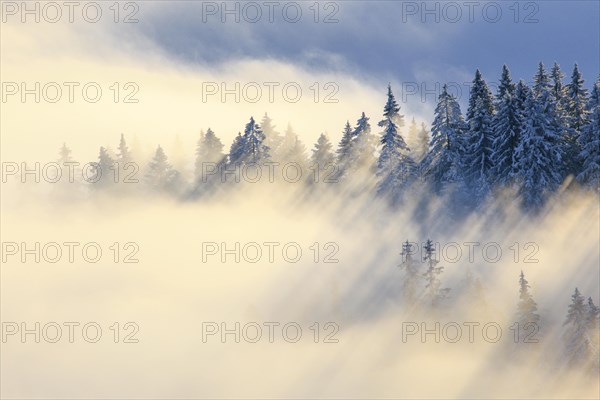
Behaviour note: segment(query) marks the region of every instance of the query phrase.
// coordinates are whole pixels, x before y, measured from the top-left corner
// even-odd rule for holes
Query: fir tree
[[[496,98],[497,104],[501,103],[504,98],[508,96],[513,97],[515,93],[516,88],[512,80],[509,69],[507,65],[503,65],[500,83],[498,88],[498,92]]]
[[[566,107],[568,127],[574,131],[579,132],[583,126],[587,124],[588,120],[587,100],[588,92],[584,85],[584,81],[580,72],[577,64],[575,64],[572,74],[571,81],[566,87],[567,106]]]
[[[221,141],[209,127],[204,137],[204,142],[203,151],[202,155],[204,159],[210,162],[215,162],[217,163],[222,161],[224,156],[223,151],[223,145]]]
[[[427,270],[422,275],[426,282],[426,297],[429,304],[433,307],[437,307],[447,296],[450,289],[448,288],[441,288],[441,283],[439,276],[443,273],[444,267],[438,266],[436,265],[440,262],[435,258],[435,250],[433,242],[428,239],[424,247],[425,252],[424,261],[427,266]]]
[[[593,301],[591,297],[588,297],[588,305],[587,312],[586,323],[589,329],[596,331],[600,328],[600,307],[596,306]]]
[[[271,118],[265,113],[261,121],[260,125],[265,136],[265,145],[270,148],[270,153],[274,159],[278,159],[280,155],[280,147],[283,141],[281,134],[276,130]]]
[[[554,63],[553,67],[551,71],[550,76],[552,82],[550,92],[551,101],[555,104],[556,114],[560,124],[566,127],[566,110],[567,106],[566,101],[566,89],[563,83],[564,74],[557,63]]]
[[[369,122],[370,118],[366,117],[365,113],[363,112],[357,121],[357,125],[353,132],[353,140],[351,148],[352,161],[352,168],[357,169],[362,169],[368,172],[375,172],[375,165],[377,160],[376,155],[378,142],[376,137],[372,134],[371,127]]]
[[[465,154],[464,134],[466,130],[466,126],[459,105],[454,96],[448,92],[447,85],[444,85],[435,110],[431,134],[431,141],[429,145],[429,151],[423,160],[421,166],[422,175],[438,192],[446,185],[460,180],[460,174],[462,170],[462,159]]]
[[[581,151],[579,158],[582,163],[582,167],[581,171],[577,177],[579,181],[585,185],[594,189],[600,192],[600,76],[598,80],[595,84],[588,103],[589,121],[582,129],[582,133],[579,137],[579,144]]]
[[[567,316],[563,326],[567,327],[563,337],[565,343],[569,366],[570,365],[574,366],[588,363],[590,359],[591,349],[590,347],[588,311],[585,303],[585,299],[576,287],[574,294],[571,297],[572,301],[568,308]]]
[[[230,150],[228,156],[228,164],[233,165],[238,165],[242,161],[244,154],[245,143],[245,139],[239,131],[238,134],[235,138],[231,146],[230,145]]]
[[[538,66],[538,69],[534,77],[534,84],[532,90],[534,98],[538,97],[545,92],[550,91],[551,87],[551,82],[544,65],[541,61]]]
[[[155,190],[160,191],[174,190],[177,186],[179,177],[178,171],[174,170],[169,161],[161,146],[158,146],[154,156],[148,166],[145,177],[148,185]]]
[[[118,147],[117,160],[123,166],[127,163],[132,161],[132,157],[128,147],[127,146],[125,139],[123,134],[121,134],[119,145]]]
[[[203,179],[202,174],[208,170],[207,164],[217,168],[221,168],[224,162],[223,145],[221,141],[209,127],[205,135],[202,131],[196,150],[195,171],[196,180]]]
[[[115,177],[114,173],[115,163],[114,159],[110,156],[109,151],[104,147],[100,147],[98,162],[93,164],[94,168],[93,173],[91,178],[85,179],[89,182],[92,183],[94,188],[105,188],[110,186],[115,183]]]
[[[311,159],[310,160],[312,165],[315,165],[319,170],[323,170],[329,167],[334,164],[335,158],[332,152],[332,145],[327,136],[322,133],[319,137],[312,151]]]
[[[119,173],[119,182],[125,182],[126,177],[130,177],[133,170],[138,167],[130,165],[133,163],[133,158],[131,153],[127,145],[123,134],[121,134],[120,141],[117,149],[116,162],[118,163]],[[129,182],[130,178],[127,178]],[[133,187],[128,187],[131,189]]]
[[[592,372],[597,376],[600,369],[600,308],[595,305],[591,297],[589,297],[588,300],[586,318],[586,324],[588,333],[590,352],[590,357],[593,363],[590,365]]]
[[[417,293],[420,276],[419,272],[420,264],[417,260],[413,258],[414,249],[412,244],[407,241],[402,244],[402,250],[401,254],[403,262],[398,266],[405,271],[402,289],[404,299],[408,304],[412,304],[416,302],[418,293]]]
[[[58,162],[61,166],[62,168],[64,163],[68,163],[73,161],[71,155],[72,151],[66,146],[66,143],[63,143],[63,144],[59,151],[59,157]]]
[[[521,81],[516,89],[512,82],[508,68],[504,65],[499,90],[496,101],[496,108],[497,112],[492,119],[493,140],[492,161],[493,165],[492,170],[493,182],[506,185],[512,181],[516,175],[516,161],[515,156],[523,125],[524,112],[523,105],[523,84]]]
[[[269,147],[264,144],[265,136],[260,127],[251,116],[249,123],[246,125],[243,137],[243,152],[241,161],[245,163],[258,163],[263,162],[270,158]]]
[[[298,164],[302,171],[305,171],[308,166],[309,161],[306,154],[307,150],[304,144],[297,135],[294,142],[291,148],[286,155],[286,159],[293,163]]]
[[[347,162],[350,157],[351,150],[353,137],[353,133],[352,128],[348,120],[342,133],[342,137],[339,143],[338,147],[336,151],[337,157],[337,162],[338,166],[341,170],[345,170]]]
[[[204,152],[204,141],[205,135],[204,130],[200,130],[200,136],[197,142],[195,151],[194,174],[196,181],[201,180],[203,172]]]
[[[576,63],[572,75],[571,82],[566,87],[566,103],[565,114],[566,130],[564,139],[565,145],[565,169],[566,174],[577,174],[581,169],[581,161],[579,157],[581,152],[579,144],[579,139],[583,128],[589,123],[587,104],[588,91],[583,87],[584,81]]]
[[[363,112],[358,120],[355,128],[351,130],[349,123],[346,124],[338,151],[338,178],[352,179],[354,183],[363,183],[369,179],[375,171],[377,144],[377,139],[371,132],[371,128],[368,117]]]
[[[401,157],[402,152],[408,150],[407,146],[398,129],[404,125],[403,120],[404,116],[399,114],[400,108],[397,104],[390,85],[388,87],[388,98],[384,110],[384,119],[380,121],[378,125],[384,128],[381,140],[382,147],[378,162],[378,171],[379,175],[385,175],[391,173]]]
[[[564,74],[561,69],[559,65],[555,62],[552,69],[550,74],[551,84],[551,93],[554,101],[560,102],[560,99],[564,97],[565,93],[563,82]]]
[[[515,156],[517,160],[517,179],[519,186],[519,192],[525,208],[538,209],[542,206],[547,195],[555,190],[561,182],[560,166],[563,158],[558,129],[552,104],[549,100],[549,92],[545,91],[538,99],[534,99],[529,90],[526,95],[525,107],[527,116],[520,137],[519,143],[515,152]]]
[[[286,130],[284,134],[280,145],[277,152],[278,161],[285,161],[288,154],[294,145],[296,140],[297,136],[292,127],[291,124],[288,123]]]
[[[77,164],[73,159],[71,155],[72,151],[66,146],[66,143],[63,144],[59,151],[59,157],[57,161],[60,167],[61,171],[61,175],[60,179],[59,184],[62,190],[66,190],[66,185],[74,183],[79,175],[74,171],[80,172],[78,168],[75,168],[75,164]]]
[[[399,114],[400,108],[396,102],[390,86],[388,84],[388,98],[384,110],[384,119],[377,124],[383,128],[381,143],[382,147],[377,164],[377,175],[380,179],[378,190],[379,194],[391,193],[395,192],[409,180],[410,175],[415,173],[416,167],[414,160],[408,155],[409,149],[399,131],[404,124],[403,120],[404,116]]]
[[[464,174],[466,181],[471,188],[476,200],[480,200],[486,195],[489,188],[490,173],[493,166],[492,156],[494,139],[492,127],[492,120],[494,112],[493,101],[492,95],[488,86],[481,74],[477,69],[470,93],[469,106],[467,113],[467,122],[469,126],[466,150],[467,155],[464,168]]]
[[[529,291],[530,286],[524,275],[523,271],[521,271],[519,282],[520,289],[519,290],[519,302],[517,306],[517,313],[516,317],[518,336],[518,343],[524,343],[531,330],[530,326],[533,325],[536,330],[539,329],[540,317],[537,313],[537,305]]]

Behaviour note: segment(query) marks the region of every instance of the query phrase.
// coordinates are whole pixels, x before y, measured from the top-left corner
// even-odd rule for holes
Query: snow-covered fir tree
[[[269,148],[264,142],[265,140],[265,136],[260,127],[255,121],[252,116],[246,125],[243,137],[243,148],[241,158],[239,161],[243,163],[254,163],[256,164],[267,161],[270,157]]]
[[[321,171],[325,169],[330,168],[335,162],[335,156],[333,155],[332,148],[333,148],[332,144],[326,135],[323,132],[319,137],[312,150],[311,149],[312,154],[311,155],[310,162],[314,167],[312,168],[317,168]]]
[[[589,316],[584,297],[576,287],[574,294],[571,297],[571,303],[568,307],[567,317],[563,325],[566,327],[563,337],[566,349],[567,360],[570,366],[584,365],[590,362],[591,351],[588,320]]]
[[[563,154],[560,139],[559,128],[555,118],[554,109],[550,99],[548,90],[544,91],[538,98],[534,98],[531,92],[527,89],[525,104],[526,116],[518,145],[515,152],[515,157],[517,161],[517,175],[516,179],[519,186],[519,192],[524,208],[537,209],[542,206],[548,194],[554,191],[560,184],[562,179],[560,171],[560,166],[563,160]]]
[[[74,161],[73,160],[71,156],[72,151],[66,146],[66,143],[63,143],[63,144],[59,151],[59,157],[58,162],[62,167],[64,162],[65,163],[66,163]]]
[[[435,110],[428,153],[423,160],[421,166],[422,175],[438,193],[445,185],[461,180],[462,160],[465,154],[465,148],[464,135],[466,131],[466,126],[459,105],[454,96],[448,92],[446,84],[444,85]]]
[[[342,136],[338,145],[336,152],[337,160],[337,164],[341,174],[345,171],[351,157],[351,151],[353,138],[353,131],[349,121],[347,121],[342,132]]]
[[[374,173],[377,159],[376,155],[378,143],[376,136],[372,134],[371,126],[369,122],[370,119],[363,112],[358,120],[355,128],[353,131],[353,139],[351,147],[351,163],[350,167],[355,170],[359,169],[365,172]]]
[[[202,179],[202,174],[207,172],[209,170],[213,170],[214,167],[219,168],[221,167],[225,157],[223,153],[223,145],[221,141],[209,127],[205,134],[202,132],[196,148],[195,168],[194,173],[196,180]]]
[[[577,179],[583,184],[600,192],[600,76],[594,85],[588,104],[588,123],[582,127],[582,131],[579,137],[579,144],[581,151],[579,158],[582,162],[582,167]]]
[[[543,63],[539,62],[536,74],[534,76],[534,83],[532,88],[532,92],[535,99],[545,92],[550,91],[552,85],[550,77],[547,72]]]
[[[592,298],[588,297],[587,320],[587,324],[589,329],[596,332],[600,329],[600,307],[595,305]]]
[[[519,301],[517,307],[516,319],[518,336],[517,343],[524,343],[532,331],[532,326],[535,331],[539,330],[540,321],[540,317],[537,313],[537,305],[532,296],[529,290],[530,286],[524,275],[523,271],[521,271],[519,282]]]
[[[337,180],[344,179],[360,186],[361,186],[372,177],[375,172],[376,154],[378,142],[376,137],[371,132],[371,128],[368,117],[363,112],[357,122],[356,126],[353,130],[348,121],[345,125],[337,151]]]
[[[550,92],[551,100],[555,105],[556,114],[560,124],[566,126],[566,88],[563,83],[564,74],[558,64],[554,62],[550,75],[551,83],[551,87]]]
[[[392,92],[391,86],[388,85],[387,101],[384,110],[384,119],[380,121],[378,125],[383,128],[381,140],[381,149],[377,163],[377,175],[379,178],[378,193],[383,194],[394,193],[410,180],[411,176],[416,173],[416,165],[414,161],[408,153],[410,151],[399,131],[404,124],[404,116],[399,113],[400,109]]]
[[[581,151],[579,144],[579,138],[583,128],[589,123],[588,112],[588,92],[584,85],[584,81],[580,72],[577,64],[575,64],[571,77],[571,81],[566,87],[566,99],[565,114],[566,130],[564,139],[565,157],[565,174],[578,174],[581,169],[582,160],[579,158]]]
[[[280,147],[283,141],[283,138],[279,132],[275,128],[277,127],[273,123],[271,118],[265,113],[261,121],[260,125],[265,136],[265,145],[270,148],[270,153],[273,159],[279,159],[280,153]]]
[[[66,143],[63,144],[59,151],[59,157],[57,161],[61,170],[61,174],[59,183],[60,189],[57,189],[63,191],[67,190],[68,186],[78,182],[81,177],[81,170],[77,166],[71,155],[72,153],[71,149],[67,147]]]
[[[86,178],[86,181],[92,184],[93,189],[100,189],[109,187],[113,187],[116,182],[115,177],[115,169],[116,167],[114,158],[109,153],[108,149],[104,147],[100,147],[98,161],[93,164],[93,171],[92,176]]]
[[[236,165],[242,162],[244,152],[244,146],[245,148],[244,139],[244,135],[243,137],[240,131],[234,139],[227,157],[228,164],[232,165]]]
[[[179,188],[177,186],[179,183],[179,174],[168,161],[168,159],[164,151],[161,146],[158,146],[153,158],[148,165],[145,177],[145,181],[149,187],[159,192],[170,191],[175,191]]]
[[[108,145],[107,147],[106,145],[106,151],[111,158],[112,160],[116,162],[117,158],[117,154],[112,147],[113,146]]]
[[[133,159],[130,151],[126,143],[124,136],[124,134],[121,134],[120,140],[118,148],[117,159],[118,162],[123,166],[128,163],[133,161]]]
[[[197,142],[195,150],[194,174],[195,181],[197,181],[201,178],[203,170],[203,158],[202,156],[204,151],[203,146],[204,148],[204,142],[205,134],[204,130],[200,130],[200,136]]]
[[[587,103],[588,99],[588,91],[584,86],[584,80],[577,64],[575,63],[571,78],[571,82],[566,86],[566,101],[567,123],[569,128],[579,132],[583,126],[587,123],[588,119]]]
[[[492,119],[493,140],[492,159],[492,182],[505,185],[510,183],[516,175],[516,161],[515,156],[517,147],[523,126],[524,112],[523,89],[523,82],[519,82],[518,89],[513,83],[507,65],[503,67],[502,75],[496,99],[496,113]]]
[[[404,271],[404,275],[402,289],[404,300],[408,305],[415,303],[418,298],[418,292],[421,275],[419,271],[421,266],[420,261],[412,256],[415,252],[414,245],[407,241],[402,244],[402,250],[401,254],[402,258],[402,263],[398,266]]]
[[[424,247],[425,254],[424,258],[427,268],[426,272],[421,275],[426,280],[425,293],[427,302],[433,307],[438,307],[447,297],[450,290],[449,288],[441,288],[441,281],[439,278],[445,268],[437,265],[440,261],[436,259],[435,252],[435,248],[433,243],[429,238]]]
[[[492,154],[493,150],[494,134],[492,127],[492,119],[494,114],[493,99],[492,94],[480,71],[477,69],[470,92],[469,105],[467,112],[467,122],[469,127],[467,135],[466,148],[466,159],[464,163],[464,175],[465,179],[477,201],[482,200],[487,193],[490,187],[490,176],[493,165]]]
[[[131,177],[135,175],[134,173],[139,168],[135,165],[133,165],[134,162],[132,154],[128,147],[125,139],[124,134],[121,134],[119,144],[117,148],[117,152],[115,161],[118,163],[118,179],[117,179],[119,183],[129,183],[135,178]],[[130,189],[134,189],[134,187],[130,185],[126,185],[123,187]]]
[[[309,160],[307,154],[307,150],[305,145],[300,138],[296,135],[294,142],[292,146],[289,150],[285,156],[286,160],[291,163],[296,163],[301,169],[303,174],[307,169],[309,165]]]
[[[588,332],[590,351],[590,356],[592,363],[590,366],[591,372],[597,376],[600,371],[600,307],[595,305],[591,297],[588,298],[587,308],[586,323]]]
[[[514,95],[515,89],[516,91],[516,86],[513,82],[511,76],[508,66],[505,63],[502,68],[501,77],[500,82],[498,88],[498,92],[495,99],[496,104],[500,103],[503,98],[507,95]]]
[[[220,139],[214,133],[209,127],[204,137],[204,145],[202,149],[201,157],[209,162],[213,162],[217,163],[222,161],[224,157],[223,150],[223,145]]]
[[[281,162],[294,161],[292,160],[288,160],[287,157],[290,152],[294,146],[297,139],[297,135],[289,122],[285,131],[277,152],[275,160]]]

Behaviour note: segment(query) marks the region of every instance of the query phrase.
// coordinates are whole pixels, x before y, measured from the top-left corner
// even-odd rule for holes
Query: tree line
[[[402,283],[402,292],[404,304],[410,308],[423,307],[431,312],[447,310],[450,305],[451,289],[443,286],[442,279],[444,269],[436,255],[436,247],[430,239],[424,243],[422,258],[416,257],[413,245],[408,240],[402,246],[402,262],[399,266],[403,272]],[[596,306],[591,297],[586,298],[575,288],[563,322],[562,340],[565,361],[570,367],[579,368],[596,375],[600,372],[600,307]],[[531,288],[522,270],[519,276],[519,298],[513,317],[515,333],[514,343],[524,344],[539,343],[537,334],[542,332],[543,319],[538,312],[538,307],[531,292]],[[456,296],[462,299],[470,312],[481,317],[493,315],[488,308],[485,288],[477,277],[468,269],[464,285]]]
[[[326,134],[320,134],[309,155],[305,146],[290,125],[282,136],[276,129],[271,118],[266,113],[259,124],[252,116],[225,153],[223,143],[210,128],[201,134],[196,147],[192,178],[171,165],[162,147],[158,146],[153,157],[143,172],[143,182],[153,189],[178,195],[205,194],[214,189],[216,183],[226,183],[227,172],[237,167],[259,166],[271,162],[292,162],[308,176],[315,172],[329,171],[334,183],[357,185],[396,204],[414,187],[424,187],[437,194],[464,201],[476,206],[500,189],[509,189],[526,209],[539,209],[563,184],[576,182],[581,186],[600,192],[600,76],[593,86],[591,93],[584,87],[584,81],[576,63],[567,84],[563,83],[564,74],[556,62],[549,73],[540,62],[530,88],[523,80],[516,83],[512,80],[509,68],[504,64],[496,95],[492,93],[480,71],[476,71],[470,91],[468,106],[464,117],[456,97],[444,86],[438,98],[430,133],[424,122],[419,129],[413,117],[406,136],[402,132],[406,120],[389,84],[382,118],[377,124],[378,132],[373,132],[369,117],[362,113],[353,127],[347,120],[336,150]],[[99,172],[111,169],[117,162],[121,167],[134,160],[122,134],[117,153],[113,155],[107,147],[101,147],[96,165]],[[70,161],[70,150],[63,144],[59,162]],[[108,176],[95,180],[95,187],[103,187],[102,182],[111,182]]]

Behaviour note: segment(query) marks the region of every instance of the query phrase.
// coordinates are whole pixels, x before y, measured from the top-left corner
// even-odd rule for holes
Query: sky
[[[353,1],[248,2],[146,1],[142,2],[121,2],[118,17],[109,2],[101,2],[102,16],[97,23],[89,23],[76,9],[73,23],[68,22],[65,8],[58,23],[48,23],[53,11],[47,10],[39,24],[3,5],[2,44],[2,81],[28,82],[99,81],[104,89],[105,96],[99,103],[64,104],[64,98],[56,104],[22,104],[16,95],[2,105],[8,117],[3,122],[4,145],[12,143],[24,149],[40,138],[32,138],[39,128],[26,117],[33,112],[45,114],[48,128],[64,131],[64,140],[85,153],[85,157],[95,157],[97,146],[91,147],[81,136],[83,131],[107,145],[117,146],[119,133],[147,140],[148,152],[159,143],[170,151],[177,135],[186,146],[193,146],[201,129],[212,128],[227,147],[251,116],[259,119],[268,112],[281,132],[290,124],[310,148],[323,131],[336,143],[347,120],[353,125],[364,111],[374,124],[379,121],[385,101],[386,85],[390,83],[407,119],[431,124],[437,96],[446,82],[466,113],[469,86],[478,67],[494,91],[503,63],[508,65],[515,80],[531,81],[540,60],[549,68],[556,60],[569,80],[573,64],[577,62],[589,89],[600,73],[600,3],[596,1],[447,2]],[[131,81],[138,85],[137,104],[111,104],[108,100],[113,82],[119,82],[123,97],[133,89],[124,85]],[[43,144],[56,148],[58,143],[49,140]],[[146,116],[158,114],[163,118],[151,120]],[[111,113],[108,121],[100,113]],[[226,90],[237,92],[240,100]]]
[[[302,15],[298,22],[293,23],[296,7],[284,8],[286,1],[273,9],[273,22],[269,22],[269,8],[262,4],[259,18],[255,7],[240,6],[238,14],[228,14],[226,10],[235,10],[233,2],[226,6],[219,2],[214,9],[202,2],[174,2],[168,6],[160,2],[152,3],[144,20],[139,26],[139,32],[170,55],[186,62],[204,65],[220,65],[241,58],[274,59],[315,70],[339,70],[382,83],[390,80],[416,82],[434,80],[439,82],[470,80],[477,67],[491,81],[497,80],[502,64],[508,64],[515,78],[530,80],[539,61],[550,65],[556,60],[569,75],[575,61],[579,64],[589,83],[595,80],[600,70],[600,4],[596,1],[530,1],[470,2],[343,1],[333,2],[321,1],[319,7],[320,13],[316,24],[314,2],[298,2]]]

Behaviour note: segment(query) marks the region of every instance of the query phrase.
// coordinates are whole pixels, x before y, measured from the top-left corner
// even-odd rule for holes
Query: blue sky
[[[250,117],[261,118],[267,111],[282,132],[290,124],[306,143],[314,143],[323,131],[336,143],[347,120],[354,124],[363,111],[375,123],[380,119],[386,99],[386,85],[390,81],[406,118],[430,124],[441,84],[451,82],[461,86],[460,104],[465,113],[469,86],[476,68],[480,68],[492,89],[500,75],[502,64],[508,64],[514,78],[530,81],[541,59],[549,69],[555,60],[561,65],[568,81],[574,62],[578,62],[589,89],[597,78],[600,68],[600,1],[560,1],[475,3],[474,22],[469,21],[467,0],[457,2],[427,3],[431,10],[438,3],[439,23],[430,13],[424,23],[419,9],[425,2],[375,1],[320,2],[319,24],[314,22],[313,1],[300,2],[303,15],[298,23],[286,22],[281,13],[283,6],[294,2],[280,2],[271,24],[266,12],[256,24],[242,20],[236,24],[231,15],[223,24],[220,15],[203,15],[203,5],[217,3],[194,1],[139,1],[138,24],[112,23],[111,2],[105,2],[103,23],[21,24],[18,15],[2,26],[2,75],[13,81],[49,82],[92,81],[103,82],[105,94],[114,82],[137,82],[139,104],[117,104],[113,102],[91,105],[83,103],[47,104],[44,109],[49,130],[64,131],[64,115],[72,116],[75,107],[81,118],[72,122],[62,140],[96,158],[96,143],[116,143],[120,134],[143,136],[145,142],[168,145],[179,134],[188,146],[194,146],[200,129],[212,128],[228,146]],[[2,120],[2,131],[15,131],[10,141],[28,155],[34,142],[42,150],[57,145],[55,138],[45,135],[40,145],[38,121],[29,117],[29,109],[16,102],[4,105],[11,118]],[[260,102],[225,100],[217,94],[204,101],[203,83],[216,82],[232,88],[235,83],[262,82],[282,82],[273,102],[268,101],[265,87]],[[281,85],[298,81],[304,93],[299,103],[283,101]],[[335,103],[324,102],[328,81],[339,85]],[[406,83],[420,86],[429,92],[407,96]],[[323,16],[335,9],[337,23],[323,24]],[[313,101],[312,86],[319,82],[320,102]],[[489,22],[497,6],[503,11],[497,23]],[[451,23],[457,4],[463,16],[455,23]],[[537,23],[525,23],[524,19],[533,12]],[[81,132],[97,138],[92,147]],[[112,118],[100,121],[99,107]],[[515,22],[515,3],[519,6],[519,22]],[[338,8],[325,8],[329,2]],[[63,106],[65,115],[57,111]]]
[[[540,60],[549,67],[556,60],[569,78],[574,61],[578,62],[589,88],[600,72],[600,1],[571,1],[525,1],[473,2],[471,23],[467,2],[427,2],[426,7],[439,11],[423,16],[424,2],[378,1],[339,1],[325,9],[326,2],[321,2],[319,19],[333,12],[338,23],[314,23],[313,2],[300,2],[303,13],[298,23],[286,22],[282,14],[283,1],[274,11],[274,23],[268,23],[268,7],[261,6],[262,17],[256,23],[246,22],[243,17],[254,18],[254,9],[247,7],[245,15],[240,10],[240,22],[236,24],[234,15],[226,15],[227,22],[223,24],[221,2],[216,3],[219,8],[214,15],[202,2],[147,3],[142,6],[144,17],[138,27],[144,35],[170,55],[184,62],[216,66],[241,58],[279,60],[313,70],[342,70],[371,81],[458,82],[470,80],[475,69],[480,68],[488,81],[497,81],[503,63],[508,63],[514,78],[530,80]],[[293,16],[293,6],[287,14]]]

